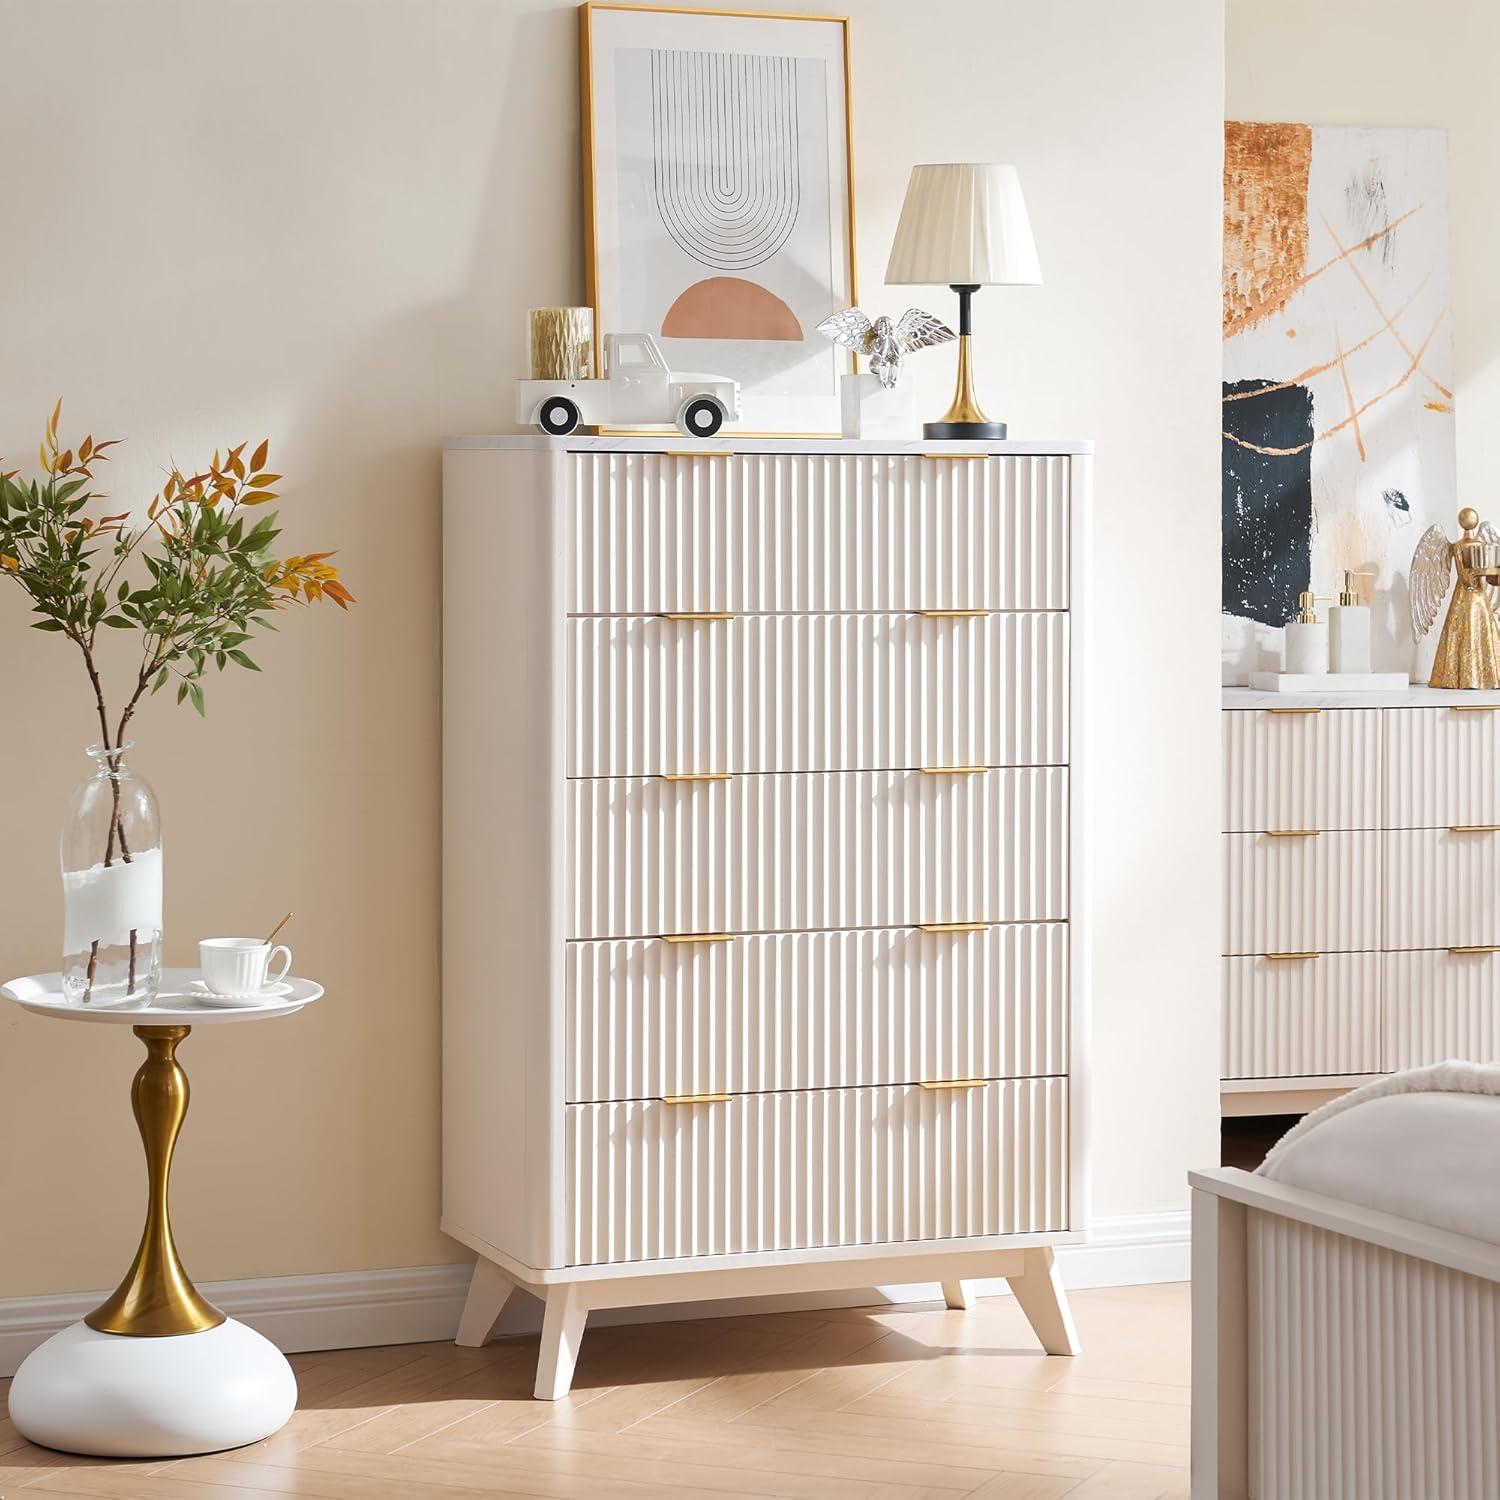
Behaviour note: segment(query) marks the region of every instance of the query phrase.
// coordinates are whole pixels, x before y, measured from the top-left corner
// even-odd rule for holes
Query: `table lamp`
[[[948,284],[959,296],[958,378],[953,403],[940,421],[924,423],[924,436],[930,439],[992,440],[1006,437],[1007,424],[990,420],[977,404],[972,385],[971,336],[971,296],[983,285],[1037,285],[1041,280],[1036,251],[1016,168],[1005,164],[920,164],[913,167],[886,271],[887,285]]]

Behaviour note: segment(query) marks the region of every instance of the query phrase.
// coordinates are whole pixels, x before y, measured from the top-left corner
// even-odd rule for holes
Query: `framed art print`
[[[819,321],[856,301],[846,19],[589,3],[580,8],[588,288],[599,333],[650,333],[672,370],[734,377],[741,385],[741,419],[732,430],[778,434],[839,433],[839,377],[852,368],[851,357],[815,331]]]

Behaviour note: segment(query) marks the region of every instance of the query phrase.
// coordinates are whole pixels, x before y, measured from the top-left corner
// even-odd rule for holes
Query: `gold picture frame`
[[[825,89],[823,118],[809,112],[809,140],[822,128],[822,156],[827,159],[826,224],[829,272],[826,308],[820,303],[821,285],[799,281],[799,301],[789,306],[760,283],[748,284],[794,321],[801,338],[791,339],[783,329],[746,338],[687,336],[710,352],[687,360],[690,366],[737,378],[742,388],[741,424],[725,426],[724,436],[830,437],[839,435],[839,375],[857,369],[857,362],[816,333],[815,324],[829,314],[858,301],[852,115],[852,65],[848,16],[623,3],[612,0],[585,0],[579,7],[580,90],[587,301],[596,314],[595,367],[601,375],[605,334],[643,331],[661,340],[678,302],[644,328],[622,325],[618,245],[608,239],[613,228],[618,239],[620,188],[617,171],[601,166],[601,95],[612,118],[616,116],[613,75],[600,79],[601,59],[637,31],[641,43],[669,38],[673,52],[692,57],[715,56],[690,45],[713,37],[725,56],[780,63],[824,62],[822,73],[812,75]],[[788,39],[811,27],[804,49],[760,60],[748,49],[744,27],[756,23],[767,26],[766,45],[787,51]],[[775,390],[776,374],[757,375],[758,368],[785,360],[789,389]],[[815,241],[826,225],[815,216],[808,231]],[[810,148],[799,133],[796,144],[799,164]],[[669,264],[665,257],[652,257],[651,265]]]

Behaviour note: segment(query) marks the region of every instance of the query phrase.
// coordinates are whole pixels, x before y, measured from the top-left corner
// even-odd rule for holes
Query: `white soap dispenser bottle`
[[[1343,589],[1329,612],[1329,667],[1332,672],[1347,674],[1369,674],[1372,668],[1370,608],[1362,602],[1357,580],[1365,575],[1345,569]]]
[[[1284,628],[1285,656],[1284,672],[1289,675],[1326,675],[1329,669],[1329,628],[1326,622],[1319,621],[1316,614],[1317,596],[1311,591],[1303,591],[1299,596],[1299,614]]]

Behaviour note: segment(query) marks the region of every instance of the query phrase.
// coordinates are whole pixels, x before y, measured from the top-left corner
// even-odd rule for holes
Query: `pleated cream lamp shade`
[[[972,386],[970,298],[981,285],[1040,285],[1040,265],[1016,168],[1004,163],[917,164],[912,170],[886,271],[886,284],[950,285],[959,295],[960,305],[957,389],[951,407],[939,422],[923,424],[928,438],[997,439],[1006,437],[1006,424],[990,420],[977,405]]]

